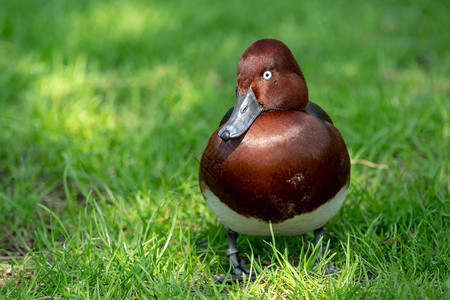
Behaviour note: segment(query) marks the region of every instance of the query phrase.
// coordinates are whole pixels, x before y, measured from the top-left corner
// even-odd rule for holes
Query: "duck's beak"
[[[218,134],[225,142],[233,138],[239,137],[247,131],[250,127],[256,118],[261,114],[262,110],[262,104],[259,103],[251,87],[250,87],[245,94],[241,96],[238,88],[237,93],[237,100],[232,113],[229,119],[223,126],[219,131]]]

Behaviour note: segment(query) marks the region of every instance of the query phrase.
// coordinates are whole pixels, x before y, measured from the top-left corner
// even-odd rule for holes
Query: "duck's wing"
[[[328,123],[334,124],[329,116],[320,106],[313,102],[309,101],[309,103],[306,109],[305,110],[306,113],[315,117],[320,120],[330,122]]]
[[[224,116],[221,121],[219,127],[223,125],[223,124],[227,122],[231,115],[233,111],[234,107],[234,106],[230,108]]]

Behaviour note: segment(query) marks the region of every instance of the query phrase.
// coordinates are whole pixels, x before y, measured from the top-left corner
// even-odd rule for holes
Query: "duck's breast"
[[[278,111],[261,114],[246,133],[239,138],[224,142],[217,136],[217,130],[212,136],[202,157],[200,171],[200,186],[209,206],[222,222],[226,219],[235,220],[230,215],[230,211],[247,219],[254,219],[266,224],[269,220],[274,224],[280,224],[299,215],[309,215],[327,202],[334,203],[333,209],[327,209],[327,219],[332,218],[338,211],[344,198],[349,179],[350,164],[346,146],[338,130],[332,125],[326,122],[322,122],[307,114],[299,111]],[[343,200],[332,202],[336,197]]]

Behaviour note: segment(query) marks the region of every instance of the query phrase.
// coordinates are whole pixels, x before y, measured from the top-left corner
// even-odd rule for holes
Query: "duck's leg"
[[[315,246],[316,247],[318,248],[318,253],[315,262],[315,266],[313,267],[313,271],[316,269],[319,263],[322,258],[323,252],[323,246],[322,248],[324,232],[324,228],[323,226],[313,231],[315,236],[314,240]],[[325,271],[325,275],[327,275],[339,272],[341,270],[338,268],[336,268],[332,266],[327,266]]]
[[[256,279],[256,271],[251,271],[241,266],[240,262],[238,257],[239,251],[236,246],[237,233],[230,229],[226,228],[227,232],[228,244],[228,248],[226,253],[229,258],[230,262],[230,269],[229,274],[225,275],[226,274],[219,274],[214,277],[214,280],[221,283],[225,281],[230,282],[243,281],[245,277],[245,279],[252,281]]]
[[[324,235],[324,228],[323,226],[315,230],[314,231],[314,241],[315,247],[318,247],[318,252],[315,263],[317,265],[313,268],[316,268],[319,262],[322,257],[323,252],[322,243],[322,239]]]

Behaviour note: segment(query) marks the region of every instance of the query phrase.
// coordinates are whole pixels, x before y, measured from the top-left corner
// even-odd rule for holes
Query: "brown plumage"
[[[201,161],[200,182],[205,185],[224,203],[239,214],[277,223],[301,214],[310,212],[334,197],[337,193],[349,180],[349,158],[343,141],[337,129],[332,124],[327,124],[304,112],[290,110],[262,113],[244,135],[225,143],[217,134],[218,130],[213,134],[206,148]]]

